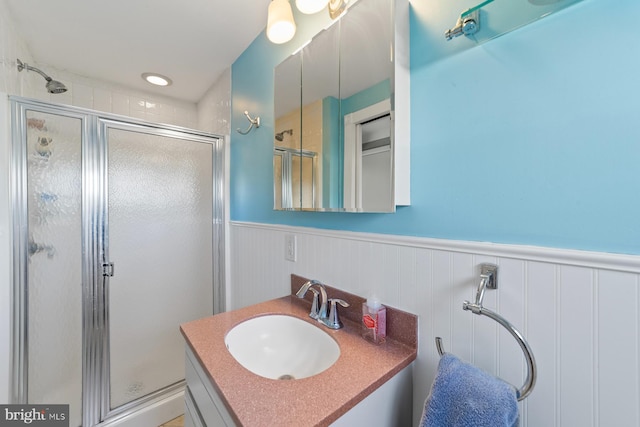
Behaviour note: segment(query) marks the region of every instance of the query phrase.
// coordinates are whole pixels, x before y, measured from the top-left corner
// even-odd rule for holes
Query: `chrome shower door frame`
[[[101,300],[103,304],[97,312],[104,313],[104,317],[100,319],[101,341],[98,345],[103,353],[101,370],[101,403],[100,412],[101,426],[106,426],[130,414],[142,405],[152,405],[172,394],[182,393],[185,387],[185,380],[178,382],[128,403],[112,409],[110,382],[111,375],[110,338],[111,330],[109,316],[111,311],[109,306],[110,278],[111,274],[107,271],[112,264],[109,252],[109,212],[108,201],[109,175],[108,171],[109,145],[108,138],[109,130],[119,130],[183,140],[193,142],[212,144],[214,174],[212,211],[215,216],[220,207],[219,191],[222,187],[216,188],[219,184],[216,167],[217,161],[221,156],[217,154],[221,147],[221,139],[212,140],[211,135],[187,132],[183,129],[144,125],[138,122],[117,120],[100,116],[97,121],[98,151],[96,158],[100,159],[99,170],[100,182],[96,183],[99,188],[95,193],[97,197],[95,207],[99,214],[96,219],[101,226],[98,236],[99,264],[99,280],[103,283],[97,287],[102,293]],[[212,276],[216,282],[216,272],[223,267],[217,265],[221,258],[217,256],[224,247],[219,244],[221,240],[216,234],[217,229],[222,230],[223,222],[213,218],[212,252],[214,257]],[[218,294],[221,287],[214,286],[212,311],[217,313],[215,304],[219,302]]]
[[[27,110],[81,120],[81,135],[82,145],[95,131],[87,112],[81,110],[13,97],[9,97],[11,105],[12,149],[11,194],[13,233],[12,275],[13,279],[12,388],[11,397],[13,403],[28,403],[29,351],[27,342],[29,336],[28,321],[29,315],[28,302],[29,226],[27,185],[28,173],[27,164],[28,160],[27,147]],[[89,372],[95,371],[94,361],[87,356],[94,353],[88,345],[92,340],[92,336],[89,332],[92,328],[93,307],[83,304],[82,314],[83,332],[82,382],[83,393],[82,397],[83,419],[86,419],[85,409],[91,406],[86,404],[92,397]],[[82,187],[82,244],[83,248],[82,271],[82,300],[87,301],[88,286],[91,282],[91,267],[92,247],[85,245],[89,238],[86,232],[87,226],[92,221],[84,204],[88,190],[83,182]],[[82,147],[82,163],[86,156],[85,147]],[[83,166],[83,181],[86,168]]]
[[[279,210],[297,210],[312,209],[316,208],[316,164],[318,155],[315,151],[294,149],[283,147],[275,147],[273,152],[274,154],[274,170],[275,166],[276,158],[281,158],[281,175],[279,184],[274,177],[274,209]],[[301,186],[299,200],[295,201],[293,195],[293,189],[294,177],[296,173],[293,163],[294,158],[298,158],[301,163],[305,159],[310,159],[312,163],[311,166],[311,195],[312,205],[305,208],[302,205],[302,188]],[[281,206],[277,206],[276,195],[278,185],[281,189],[282,198]],[[298,172],[301,184],[303,180],[302,167],[300,167]]]
[[[108,285],[109,275],[103,266],[109,263],[108,253],[107,158],[107,129],[112,128],[129,130],[212,144],[213,190],[212,198],[213,228],[213,295],[212,308],[214,313],[223,311],[225,302],[224,279],[225,252],[224,237],[224,137],[170,125],[161,125],[85,109],[11,96],[12,156],[11,165],[13,220],[13,268],[12,385],[11,399],[13,403],[28,403],[28,298],[28,234],[27,179],[26,118],[27,110],[81,119],[82,154],[82,261],[82,426],[108,425],[146,406],[153,405],[172,394],[181,393],[184,389],[184,380],[112,410],[109,401],[109,362]]]

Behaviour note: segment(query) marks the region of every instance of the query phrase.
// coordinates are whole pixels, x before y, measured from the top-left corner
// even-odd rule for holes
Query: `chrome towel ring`
[[[482,306],[485,289],[497,289],[497,266],[490,264],[481,264],[481,280],[476,295],[475,304],[468,301],[463,301],[463,309],[472,311],[473,314],[484,315],[494,320],[504,327],[516,340],[520,346],[524,354],[528,366],[527,375],[525,382],[521,388],[517,389],[517,400],[520,401],[526,398],[531,392],[535,384],[537,376],[537,369],[533,353],[529,345],[521,333],[508,321],[498,314]],[[443,348],[441,337],[436,337],[435,340],[438,353],[441,357],[445,352]]]

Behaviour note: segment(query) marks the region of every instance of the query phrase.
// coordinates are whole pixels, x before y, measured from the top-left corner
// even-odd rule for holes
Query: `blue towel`
[[[516,391],[512,386],[472,365],[462,361],[452,354],[445,353],[439,361],[437,374],[426,402],[419,427],[497,427],[501,426],[514,427],[518,425],[519,419]]]

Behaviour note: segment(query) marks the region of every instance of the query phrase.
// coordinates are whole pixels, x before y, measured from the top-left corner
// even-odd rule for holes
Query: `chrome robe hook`
[[[245,109],[244,114],[247,118],[249,120],[250,124],[249,129],[248,127],[246,131],[243,131],[239,128],[236,129],[239,134],[245,135],[249,133],[252,129],[254,126],[259,129],[260,125],[260,117],[258,116],[252,119],[248,112]]]

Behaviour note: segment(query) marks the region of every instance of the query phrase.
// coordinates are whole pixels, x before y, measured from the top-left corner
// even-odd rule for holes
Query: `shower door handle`
[[[114,263],[112,262],[108,262],[110,263],[103,263],[102,266],[102,275],[105,276],[111,277],[114,276]]]

